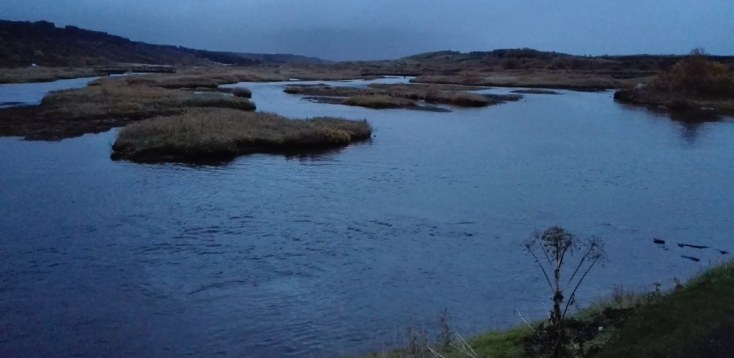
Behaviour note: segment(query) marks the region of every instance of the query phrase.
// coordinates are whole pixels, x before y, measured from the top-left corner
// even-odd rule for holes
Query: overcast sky
[[[268,53],[292,53],[337,60],[396,58],[417,53],[440,50],[468,51],[526,47],[579,54],[686,53],[695,47],[702,47],[712,54],[734,54],[734,0],[381,0],[37,0],[0,0],[0,18],[12,20],[48,20],[60,25],[71,25],[103,31],[141,41],[215,50]]]

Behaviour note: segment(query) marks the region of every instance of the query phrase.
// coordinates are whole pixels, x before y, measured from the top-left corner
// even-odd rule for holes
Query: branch
[[[572,245],[567,245],[563,250],[560,255],[560,258],[558,262],[558,268],[562,267],[562,266],[565,256],[566,253],[571,246]]]
[[[582,258],[579,263],[574,272],[569,279],[567,283],[568,284],[570,284],[582,266],[585,261],[591,253],[595,245],[592,244]]]
[[[548,254],[543,243],[541,243],[540,246],[548,262],[550,267],[551,267],[555,266],[553,265],[549,255]]]
[[[539,261],[533,250],[528,247],[528,251],[529,251],[536,261],[536,262],[540,268],[544,275],[551,290],[551,291],[555,291],[554,290],[553,286],[545,269],[541,263]]]
[[[568,301],[567,302],[562,315],[562,319],[565,318],[566,314],[571,302],[573,302],[576,292],[587,275],[594,266],[598,261],[599,259],[597,258],[592,261],[590,265],[581,277],[578,282],[571,294]]]

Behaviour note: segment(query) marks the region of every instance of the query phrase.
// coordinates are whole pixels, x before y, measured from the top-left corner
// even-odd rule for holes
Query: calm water
[[[88,78],[83,78],[62,80],[51,82],[20,84],[0,84],[0,108],[22,105],[35,105],[40,103],[42,98],[50,91],[78,88],[83,88],[90,82],[98,78],[96,77],[90,77]]]
[[[376,130],[373,141],[324,155],[293,157],[253,154],[223,166],[143,165],[108,160],[115,131],[56,142],[32,142],[0,137],[0,356],[187,356],[335,356],[380,349],[402,342],[407,326],[434,323],[444,307],[463,335],[519,324],[517,313],[538,319],[551,307],[540,276],[519,244],[535,229],[559,224],[580,235],[597,235],[605,238],[610,261],[594,273],[581,295],[583,303],[608,294],[615,285],[648,290],[656,280],[670,288],[674,277],[686,278],[730,256],[715,251],[678,248],[676,242],[695,243],[732,251],[734,228],[734,124],[730,121],[688,125],[645,111],[614,104],[611,92],[528,95],[521,101],[488,108],[439,113],[399,110],[381,111],[313,103],[282,93],[283,83],[244,84],[253,90],[258,109],[300,118],[321,115],[367,118]],[[0,102],[34,102],[39,98],[19,96],[3,87]],[[652,243],[653,237],[669,240],[666,249]],[[698,256],[700,262],[685,260],[680,255]]]

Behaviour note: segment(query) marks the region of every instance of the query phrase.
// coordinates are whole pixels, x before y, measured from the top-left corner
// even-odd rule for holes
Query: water
[[[0,108],[22,105],[36,105],[40,103],[42,98],[49,92],[58,90],[80,88],[84,87],[90,82],[98,78],[96,77],[61,80],[51,82],[16,84],[0,84]]]
[[[730,256],[708,249],[679,248],[675,243],[695,243],[733,251],[734,125],[729,121],[689,125],[659,115],[613,103],[610,92],[526,96],[523,100],[494,107],[441,113],[401,110],[375,110],[313,103],[282,93],[283,83],[249,84],[259,109],[301,118],[322,115],[367,118],[376,130],[374,140],[327,154],[296,157],[257,155],[243,157],[223,166],[144,165],[108,160],[115,131],[50,143],[0,138],[0,337],[0,356],[185,356],[332,356],[379,350],[403,341],[407,326],[434,324],[445,307],[463,335],[520,324],[516,311],[526,317],[541,318],[551,305],[540,274],[520,246],[533,230],[559,224],[582,236],[597,235],[605,239],[610,260],[593,273],[580,295],[583,303],[609,294],[615,285],[648,290],[656,280],[670,288],[674,277],[685,279]],[[665,249],[652,243],[653,237],[669,241]],[[700,263],[682,259],[680,255],[698,256]],[[331,83],[365,85],[360,81]]]

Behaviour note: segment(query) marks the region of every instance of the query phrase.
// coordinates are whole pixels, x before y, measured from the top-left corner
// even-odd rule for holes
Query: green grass
[[[274,114],[254,112],[246,112],[228,109],[195,109],[176,116],[154,118],[129,124],[120,131],[118,138],[113,147],[113,158],[140,161],[193,161],[226,159],[239,155],[258,152],[271,153],[287,153],[327,149],[345,146],[352,142],[369,139],[371,134],[371,126],[365,121],[353,121],[335,118],[316,118],[308,120],[292,120]]]
[[[691,349],[695,350],[698,341],[703,341],[728,318],[734,317],[734,262],[710,270],[690,282],[683,288],[661,297],[653,303],[638,308],[633,316],[624,324],[623,328],[613,334],[598,357],[655,357],[678,356]]]
[[[574,321],[581,325],[589,325],[595,332],[597,327],[604,327],[594,337],[584,343],[585,356],[601,358],[632,357],[654,357],[727,356],[730,352],[734,338],[734,261],[711,269],[679,288],[667,293],[636,293],[616,288],[612,296],[580,311],[569,318],[568,324]],[[504,358],[533,357],[525,351],[526,340],[533,335],[533,330],[525,325],[510,330],[489,332],[470,338],[468,342],[479,357]],[[410,357],[408,348],[370,355],[374,357]],[[453,348],[441,353],[447,357],[466,357]],[[540,322],[535,322],[532,327],[537,327]]]
[[[468,341],[479,357],[493,357],[517,358],[526,357],[526,353],[524,347],[524,339],[533,333],[529,327],[520,327],[511,330],[496,332],[490,332],[474,337]],[[449,351],[447,357],[464,358],[465,356],[461,352]]]

